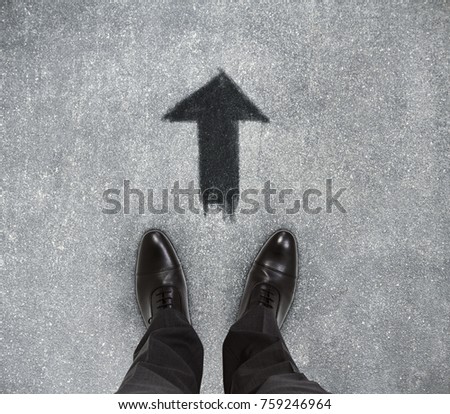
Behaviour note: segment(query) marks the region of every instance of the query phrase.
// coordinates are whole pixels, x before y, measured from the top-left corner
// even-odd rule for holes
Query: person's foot
[[[298,269],[298,256],[296,240],[293,234],[286,230],[280,230],[273,234],[266,242],[258,254],[248,274],[245,288],[241,301],[238,317],[239,319],[250,309],[256,306],[263,306],[270,309],[274,314],[280,328],[283,323],[293,300]]]
[[[152,230],[145,233],[141,241],[138,253],[136,268],[136,296],[139,307],[146,326],[148,327],[152,319],[159,312],[164,309],[173,308],[183,313],[186,318],[190,322],[186,281],[181,265],[173,245],[165,234],[157,230]]]

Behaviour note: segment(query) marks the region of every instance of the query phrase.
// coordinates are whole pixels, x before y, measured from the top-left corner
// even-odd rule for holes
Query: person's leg
[[[136,268],[136,295],[141,314],[148,329],[135,351],[132,365],[117,392],[123,393],[199,393],[203,367],[203,348],[199,338],[190,323],[186,282],[181,264],[169,239],[161,231],[149,231],[144,236],[140,245]]]
[[[231,328],[223,344],[223,363],[224,385],[225,393],[326,393],[326,391],[316,383],[308,380],[304,374],[300,373],[292,358],[280,333],[280,329],[292,302],[295,289],[298,259],[296,242],[292,234],[286,231],[281,231],[274,234],[266,243],[258,255],[249,273],[239,312],[238,320]]]
[[[117,393],[147,393],[152,394],[161,393],[198,393],[200,388],[203,362],[203,348],[199,338],[192,327],[182,313],[174,309],[165,309],[156,316],[136,349],[134,355],[134,360]]]
[[[295,393],[300,394],[325,393],[327,392],[315,382],[309,381],[304,374],[300,373],[287,348],[271,310],[263,306],[255,306],[232,326],[223,344],[223,368],[225,393],[263,393],[268,394],[272,393],[281,394]]]

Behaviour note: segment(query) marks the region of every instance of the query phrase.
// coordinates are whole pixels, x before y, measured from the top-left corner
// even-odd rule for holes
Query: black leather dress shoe
[[[255,306],[264,306],[272,310],[280,328],[284,321],[293,300],[295,290],[298,267],[298,256],[296,240],[292,233],[286,230],[280,230],[272,235],[266,242],[258,254],[249,272],[246,283],[239,310],[238,319],[242,317],[247,311]]]
[[[186,282],[182,268],[173,245],[165,234],[157,230],[152,230],[145,233],[141,241],[138,254],[136,268],[136,295],[139,307],[146,326],[148,327],[152,319],[161,309],[174,308],[183,313],[190,323]]]

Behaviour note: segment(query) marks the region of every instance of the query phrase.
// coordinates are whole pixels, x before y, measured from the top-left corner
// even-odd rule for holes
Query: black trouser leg
[[[203,368],[203,348],[198,336],[183,314],[173,309],[166,309],[160,311],[153,320],[134,353],[134,360],[117,393],[199,393]]]
[[[223,345],[223,368],[225,393],[297,393],[301,394],[314,393],[326,393],[326,391],[315,382],[308,380],[304,374],[300,373],[291,356],[282,337],[275,318],[273,314],[269,309],[262,306],[257,306],[247,312],[247,313],[231,327]]]

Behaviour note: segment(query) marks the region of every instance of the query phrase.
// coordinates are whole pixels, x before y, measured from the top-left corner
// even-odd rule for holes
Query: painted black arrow
[[[199,161],[199,176],[204,210],[206,214],[209,205],[214,204],[222,205],[227,214],[233,214],[237,205],[239,189],[239,121],[260,121],[265,123],[270,121],[223,70],[213,78],[205,85],[181,101],[172,109],[164,115],[163,119],[173,122],[188,121],[197,121],[198,129]]]

